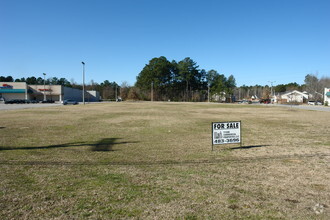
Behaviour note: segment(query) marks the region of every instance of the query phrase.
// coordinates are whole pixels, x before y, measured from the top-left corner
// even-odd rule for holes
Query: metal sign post
[[[213,145],[226,144],[236,144],[240,143],[241,147],[242,146],[241,127],[241,121],[232,121],[228,122],[212,122],[212,152],[213,150]]]

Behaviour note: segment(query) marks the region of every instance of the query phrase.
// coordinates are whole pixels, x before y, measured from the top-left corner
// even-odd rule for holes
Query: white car
[[[322,105],[322,103],[317,101],[308,101],[308,103],[306,104],[311,105]]]
[[[65,105],[69,105],[69,104],[73,105],[77,105],[79,103],[77,101],[68,99],[66,100],[65,100],[62,102],[64,106]]]

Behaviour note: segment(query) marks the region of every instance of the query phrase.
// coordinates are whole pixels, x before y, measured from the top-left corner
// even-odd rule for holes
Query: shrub
[[[131,89],[129,90],[127,99],[137,101],[135,100],[140,100],[140,90],[136,87],[131,87]]]

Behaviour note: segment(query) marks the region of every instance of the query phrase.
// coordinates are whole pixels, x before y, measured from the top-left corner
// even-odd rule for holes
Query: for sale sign
[[[223,144],[234,144],[241,143],[241,122],[239,121],[235,121],[231,122],[212,122],[212,145]]]

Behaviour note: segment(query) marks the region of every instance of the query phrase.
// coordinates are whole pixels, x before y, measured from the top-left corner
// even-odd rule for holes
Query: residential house
[[[328,105],[330,105],[330,88],[325,88],[324,91],[324,103],[325,105],[327,101]]]
[[[289,91],[282,94],[280,96],[281,103],[295,102],[296,103],[306,103],[309,98],[309,94],[306,92],[302,92],[295,90],[293,91]]]

